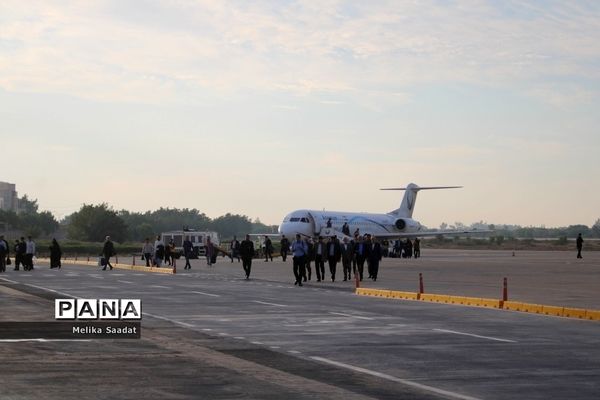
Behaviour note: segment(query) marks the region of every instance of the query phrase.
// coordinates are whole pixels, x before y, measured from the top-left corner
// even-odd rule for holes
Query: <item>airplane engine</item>
[[[394,224],[396,228],[400,231],[414,231],[418,230],[421,226],[418,222],[412,219],[408,218],[401,218],[396,220]]]

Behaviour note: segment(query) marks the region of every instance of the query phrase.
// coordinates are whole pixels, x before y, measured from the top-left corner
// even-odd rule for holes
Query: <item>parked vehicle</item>
[[[210,238],[211,242],[217,247],[220,243],[218,233],[213,231],[204,231],[183,230],[179,231],[162,232],[161,236],[163,243],[167,244],[171,240],[173,240],[175,245],[176,257],[179,258],[183,253],[183,244],[184,240],[189,239],[192,243],[194,250],[193,258],[203,257],[206,253],[205,248],[207,238]]]

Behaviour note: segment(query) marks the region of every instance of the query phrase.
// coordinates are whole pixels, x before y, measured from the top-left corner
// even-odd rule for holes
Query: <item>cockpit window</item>
[[[300,218],[301,222],[308,223],[309,223],[309,222],[308,218],[301,218],[301,220]]]
[[[300,221],[300,218],[294,217],[289,220],[292,222],[296,222]]]

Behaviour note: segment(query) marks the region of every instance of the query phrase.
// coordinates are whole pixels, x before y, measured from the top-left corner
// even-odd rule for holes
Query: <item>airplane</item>
[[[342,233],[342,227],[344,223],[348,224],[351,236],[357,229],[360,235],[369,234],[377,238],[390,240],[395,239],[438,236],[438,235],[465,235],[479,233],[488,233],[492,231],[480,230],[465,230],[425,231],[423,226],[416,220],[412,218],[418,192],[424,190],[448,189],[459,188],[463,186],[437,186],[421,187],[411,182],[407,187],[385,188],[379,190],[390,190],[405,191],[400,207],[390,212],[381,214],[373,213],[306,210],[297,210],[286,215],[278,229],[278,234],[260,234],[260,236],[280,236],[284,235],[289,238],[293,238],[298,234],[305,238],[327,237],[336,236],[341,239],[345,238],[353,239],[353,237]],[[329,220],[332,226],[327,226]]]

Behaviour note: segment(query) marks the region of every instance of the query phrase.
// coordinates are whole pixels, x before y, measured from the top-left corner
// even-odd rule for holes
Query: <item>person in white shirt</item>
[[[31,236],[28,236],[26,243],[25,264],[24,270],[29,270],[29,271],[34,269],[33,260],[34,255],[35,257],[36,249],[35,243],[32,239]]]
[[[151,242],[150,244],[150,239],[146,238],[142,249],[142,253],[144,258],[146,262],[146,266],[150,266],[151,261],[153,257],[154,251],[154,247]]]
[[[165,256],[165,247],[163,241],[162,241],[160,236],[157,236],[156,240],[154,244],[154,265],[158,267],[161,267]]]

